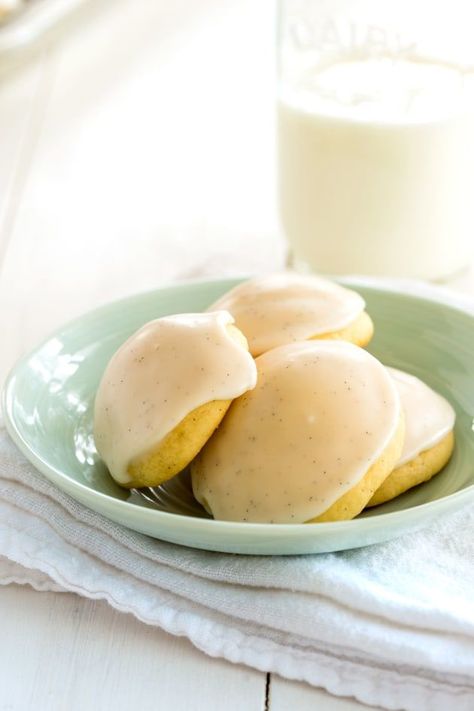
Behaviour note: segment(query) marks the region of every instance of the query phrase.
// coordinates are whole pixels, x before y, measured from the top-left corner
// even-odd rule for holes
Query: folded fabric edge
[[[120,612],[131,614],[142,623],[159,627],[170,634],[187,637],[194,646],[210,656],[251,667],[263,672],[273,672],[284,678],[305,682],[313,686],[320,687],[337,696],[353,697],[365,704],[382,707],[392,711],[403,709],[410,711],[443,711],[455,701],[457,711],[471,711],[474,694],[474,689],[457,685],[443,684],[392,670],[361,666],[358,662],[343,661],[329,657],[315,649],[309,650],[291,647],[291,653],[284,645],[254,634],[247,634],[236,625],[230,628],[221,622],[209,618],[208,613],[190,603],[186,603],[186,609],[178,609],[168,604],[160,605],[160,619],[158,624],[128,605],[121,603],[105,591],[92,592],[63,581],[53,580],[39,584],[35,579],[36,573],[28,579],[28,568],[14,576],[23,584],[28,584],[40,591],[73,592],[89,599],[105,601]],[[40,576],[48,576],[49,572],[41,571]]]
[[[459,621],[456,617],[447,615],[441,620],[437,609],[436,620],[432,619],[433,611],[423,606],[410,610],[399,600],[390,604],[384,599],[386,614],[382,614],[381,606],[373,604],[369,606],[364,599],[359,599],[355,591],[344,590],[344,581],[339,580],[339,586],[335,586],[337,594],[329,595],[325,588],[308,591],[302,588],[301,592],[315,593],[358,612],[371,616],[375,615],[386,621],[399,625],[403,610],[406,625],[415,629],[462,634],[467,633],[466,620]],[[24,487],[33,495],[47,497],[53,505],[58,505],[74,519],[84,525],[96,527],[100,531],[109,534],[117,543],[126,547],[132,552],[143,556],[151,561],[156,561],[156,557],[150,555],[139,542],[145,537],[111,522],[107,519],[79,504],[66,494],[35,472],[25,472],[29,478],[38,477],[37,487],[35,488],[32,481],[26,481],[8,473],[3,473],[0,478]],[[225,579],[209,570],[196,570],[188,557],[186,565],[179,565],[169,560],[169,553],[159,557],[159,562],[164,565],[192,573],[201,579],[232,584],[243,585],[239,580]],[[280,585],[263,585],[269,589],[284,590]],[[14,504],[19,505],[27,512],[28,508],[15,497]],[[21,498],[26,500],[27,490]],[[165,547],[173,544],[163,543]],[[300,590],[297,585],[294,590]]]
[[[37,506],[35,515],[37,524],[48,530],[40,534],[49,541],[48,550],[51,550],[51,536],[54,535],[60,543],[60,555],[64,546],[74,549],[78,546],[79,540],[85,536],[88,541],[93,543],[92,549],[79,546],[76,552],[94,564],[115,570],[114,575],[126,576],[123,580],[128,584],[132,579],[139,583],[156,587],[167,593],[196,602],[203,607],[243,622],[247,624],[257,623],[279,634],[290,635],[290,628],[265,620],[265,614],[257,616],[253,613],[249,616],[241,614],[239,597],[234,595],[234,586],[228,586],[228,593],[232,597],[225,604],[219,603],[215,590],[211,590],[212,586],[221,584],[202,579],[199,584],[200,599],[195,601],[194,582],[182,571],[165,566],[169,574],[163,579],[150,574],[150,570],[146,573],[146,568],[150,569],[150,562],[144,559],[143,563],[144,569],[138,571],[127,565],[127,559],[121,552],[110,548],[106,560],[103,554],[104,532],[99,529],[97,542],[93,529],[87,524],[83,537],[76,530],[74,539],[68,534],[69,526],[67,519],[62,523],[61,509],[54,511],[58,504],[52,501],[47,505],[44,501],[39,512]],[[332,655],[348,653],[349,658],[364,658],[365,664],[394,665],[399,663],[400,656],[406,661],[407,669],[415,663],[419,670],[427,669],[431,675],[438,673],[440,668],[444,668],[444,656],[439,660],[439,645],[428,629],[424,631],[427,637],[424,641],[424,648],[429,654],[421,655],[413,647],[414,641],[405,635],[414,632],[410,627],[398,624],[399,639],[396,645],[383,643],[383,650],[380,646],[380,641],[393,634],[393,623],[380,620],[380,624],[385,626],[383,631],[375,637],[365,631],[367,649],[372,645],[372,654],[364,654],[365,646],[351,647],[350,634],[344,633],[346,642],[343,646],[335,644],[333,632],[352,629],[353,621],[350,616],[351,611],[341,606],[337,617],[339,624],[331,633],[310,637],[305,633],[306,627],[298,627],[294,633],[300,645],[306,637],[309,646],[313,645],[316,639],[319,648]],[[4,512],[4,520],[7,526],[6,532],[10,531],[18,525],[18,530],[14,535],[15,545],[10,547],[10,555],[12,550],[23,557],[18,562],[28,565],[37,565],[37,557],[31,558],[32,545],[28,542],[32,534],[31,525],[23,529],[17,516],[28,517],[32,515],[32,509],[16,508],[23,500],[23,496],[16,496],[14,501],[0,500],[4,507],[15,506],[10,516]],[[455,664],[450,665],[457,668],[458,660],[465,656],[464,648],[460,648],[455,636],[451,641],[450,656]],[[338,603],[318,596],[313,602],[320,607],[324,604],[339,607]],[[64,560],[62,565],[54,566],[59,568],[63,577],[65,573]],[[272,598],[274,606],[280,604],[279,599]],[[253,589],[248,592],[253,596],[257,593]],[[455,675],[450,668],[445,673]],[[48,513],[48,520],[40,511]],[[155,565],[158,569],[162,566],[158,561]],[[21,551],[17,546],[23,540]],[[8,550],[4,545],[4,552],[8,555]],[[372,623],[369,615],[366,623]],[[81,527],[86,524],[76,522]],[[286,618],[278,616],[278,621]],[[48,562],[43,556],[42,562]],[[25,518],[23,526],[29,519]],[[289,592],[281,591],[282,595]],[[435,655],[438,648],[438,657]]]
[[[236,663],[243,663],[263,671],[272,671],[285,677],[324,687],[331,693],[344,696],[354,696],[365,703],[379,705],[389,709],[405,708],[410,711],[439,710],[446,708],[446,700],[456,699],[457,707],[462,711],[470,709],[464,702],[464,698],[473,700],[474,688],[459,684],[448,674],[444,682],[424,677],[415,677],[415,669],[410,673],[401,673],[395,669],[382,668],[372,661],[368,664],[346,659],[341,660],[314,647],[310,649],[282,643],[263,636],[264,628],[241,623],[218,612],[213,612],[200,605],[155,588],[141,582],[147,596],[156,600],[153,609],[154,615],[148,615],[131,604],[103,589],[97,590],[85,589],[82,585],[63,578],[62,572],[41,560],[29,561],[30,566],[49,576],[61,587],[91,599],[103,599],[119,611],[132,614],[144,623],[160,627],[171,634],[188,637],[194,645],[209,655],[222,657]]]
[[[38,592],[69,592],[66,588],[55,583],[51,577],[31,568],[27,568],[4,556],[0,555],[0,586],[7,586],[12,584],[31,587]]]

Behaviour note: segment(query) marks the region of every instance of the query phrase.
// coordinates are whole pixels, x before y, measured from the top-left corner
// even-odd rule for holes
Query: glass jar
[[[290,247],[291,261],[297,268],[325,273],[361,273],[444,279],[456,273],[469,263],[474,235],[474,49],[472,38],[473,5],[468,2],[455,1],[431,3],[402,0],[280,0],[278,40],[279,67],[278,102],[279,199],[282,226]]]

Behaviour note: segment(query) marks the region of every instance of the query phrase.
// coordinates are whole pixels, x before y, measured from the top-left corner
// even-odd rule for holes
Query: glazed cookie
[[[404,447],[399,461],[396,467],[379,488],[369,502],[367,506],[374,506],[386,502],[413,487],[430,479],[443,468],[451,456],[454,445],[453,429],[455,421],[455,412],[448,402],[419,379],[402,371],[392,368],[388,368],[399,392],[405,416],[406,428]]]
[[[234,317],[236,324],[247,338],[252,355],[257,356],[271,349],[287,343],[312,339],[334,339],[348,341],[360,346],[366,346],[373,334],[373,323],[365,310],[365,302],[359,294],[325,279],[313,276],[305,276],[289,272],[258,277],[240,284],[220,298],[209,310],[222,309],[228,310]]]
[[[385,368],[368,352],[349,343],[334,341],[309,341],[291,344],[274,349],[257,358],[258,380],[256,388],[234,401],[221,425],[191,465],[194,496],[216,519],[273,523],[293,523],[331,521],[353,518],[364,508],[371,497],[392,470],[402,451],[404,426],[399,396],[392,379]]]
[[[158,319],[145,325],[122,345],[107,365],[96,396],[94,419],[94,436],[97,449],[117,483],[127,488],[158,485],[183,469],[199,451],[220,423],[232,400],[256,385],[256,365],[248,350],[246,339],[233,324],[233,319],[229,313],[221,311],[214,313],[176,315]]]

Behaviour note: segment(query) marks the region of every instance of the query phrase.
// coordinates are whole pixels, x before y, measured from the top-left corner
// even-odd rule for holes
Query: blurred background
[[[26,348],[63,320],[97,304],[138,290],[151,289],[169,280],[271,269],[283,263],[284,247],[277,230],[275,174],[275,24],[273,0],[173,0],[90,0],[31,50],[21,46],[23,37],[11,32],[15,22],[2,27],[11,34],[0,43],[0,285],[1,324],[11,335],[6,346],[13,353]],[[27,342],[17,343],[19,319]]]
[[[6,335],[0,374],[23,352],[61,322],[105,301],[176,280],[281,269],[288,259],[277,210],[277,2],[267,0],[0,0],[0,327]],[[473,180],[474,172],[474,54],[470,33],[472,10],[466,0],[438,3],[435,11],[424,2],[359,0],[280,0],[280,117],[281,191],[285,226],[291,242],[313,269],[331,273],[351,271],[426,277],[453,276],[450,283],[472,291],[474,282],[467,266],[474,220]],[[467,86],[470,98],[469,112],[460,102]]]

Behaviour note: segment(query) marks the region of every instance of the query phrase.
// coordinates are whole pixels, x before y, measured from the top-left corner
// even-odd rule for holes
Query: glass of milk
[[[291,263],[298,268],[331,274],[360,273],[443,279],[455,274],[470,263],[474,234],[474,52],[474,3],[456,1],[433,3],[402,0],[280,0],[279,9],[278,149],[279,153],[279,202],[282,226],[289,243]]]

